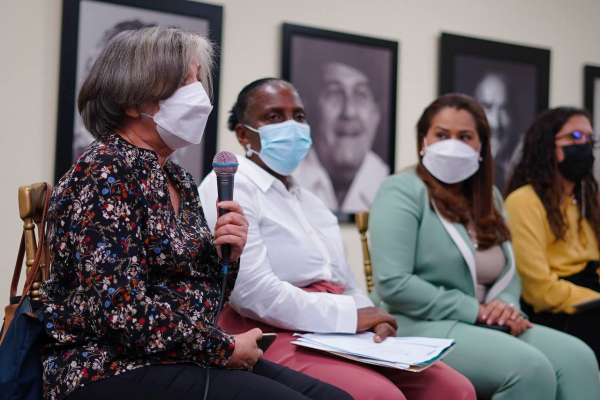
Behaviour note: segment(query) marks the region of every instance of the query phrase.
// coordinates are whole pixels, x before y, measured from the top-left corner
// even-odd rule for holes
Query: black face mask
[[[593,166],[594,160],[595,159],[592,147],[590,144],[580,144],[576,145],[570,145],[562,147],[564,154],[564,160],[558,164],[558,168],[563,177],[572,182],[576,183],[582,180],[585,176],[589,174]]]

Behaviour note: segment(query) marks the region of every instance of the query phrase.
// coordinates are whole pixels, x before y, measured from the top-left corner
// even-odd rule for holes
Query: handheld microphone
[[[213,159],[213,169],[217,177],[218,201],[233,201],[234,180],[234,176],[238,169],[238,161],[236,157],[233,153],[226,151],[222,151],[215,155]],[[221,249],[223,265],[223,282],[222,280],[220,299],[217,308],[216,314],[213,323],[213,328],[216,328],[223,305],[226,286],[226,281],[231,252],[231,245],[222,245]],[[209,391],[210,379],[210,368],[206,368],[207,378],[204,396],[204,400],[207,400]],[[229,210],[219,209],[219,217],[229,212]]]
[[[213,160],[213,169],[217,177],[218,201],[233,201],[234,181],[234,176],[238,168],[238,161],[236,157],[233,153],[226,151],[217,153]],[[231,245],[223,245],[221,249],[224,265],[228,265],[230,261],[231,249]],[[219,209],[219,217],[229,212],[229,210]]]

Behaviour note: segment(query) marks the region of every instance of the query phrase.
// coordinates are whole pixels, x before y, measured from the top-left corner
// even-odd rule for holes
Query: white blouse
[[[283,329],[313,332],[355,333],[357,324],[357,309],[374,305],[359,287],[346,260],[338,223],[336,218],[315,195],[300,187],[292,180],[292,186],[289,191],[283,183],[250,160],[240,158],[238,171],[235,177],[234,200],[242,206],[249,223],[249,229],[247,243],[241,258],[240,271],[230,301],[233,308],[242,315]],[[200,195],[208,225],[214,229],[217,217],[215,203],[217,196],[216,175],[212,171],[200,185]],[[307,292],[300,288],[322,280],[346,286],[342,295]]]

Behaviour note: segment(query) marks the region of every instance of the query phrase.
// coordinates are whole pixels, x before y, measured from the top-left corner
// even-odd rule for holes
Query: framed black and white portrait
[[[592,118],[592,124],[596,135],[600,135],[600,66],[584,66],[584,107],[590,114]],[[594,175],[596,180],[600,180],[600,162],[596,161],[594,164]],[[600,149],[594,149],[596,160],[600,160]]]
[[[455,35],[443,33],[441,39],[439,95],[454,92],[467,94],[477,99],[484,109],[492,132],[491,145],[494,158],[494,177],[496,186],[502,191],[516,163],[520,156],[524,135],[536,115],[548,107],[549,89],[550,51],[546,49],[522,46]]]
[[[222,18],[222,7],[183,0],[64,0],[61,52],[61,64],[59,90],[59,104],[55,172],[56,182],[64,174],[83,151],[93,140],[92,136],[85,128],[77,109],[76,100],[81,86],[98,55],[111,38],[123,31],[154,26],[169,26],[205,35],[219,47],[221,42]],[[207,123],[206,133],[201,143],[175,152],[170,158],[185,168],[199,182],[212,168],[211,163],[216,150],[216,134],[218,110],[219,84],[219,52],[217,52],[213,79],[213,109]]]
[[[292,82],[299,92],[305,106],[314,146],[293,175],[301,185],[315,194],[343,221],[349,220],[354,213],[369,209],[380,184],[394,169],[398,42],[378,39],[288,24],[283,25],[282,77]]]

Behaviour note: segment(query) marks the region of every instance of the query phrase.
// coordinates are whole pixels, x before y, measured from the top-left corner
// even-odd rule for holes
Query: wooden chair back
[[[25,264],[27,268],[27,277],[33,264],[38,246],[38,242],[35,231],[36,225],[38,232],[37,238],[41,238],[43,234],[41,225],[44,208],[44,202],[46,194],[50,197],[51,193],[46,193],[46,183],[37,183],[27,186],[22,186],[18,188],[19,209],[20,217],[23,221],[23,226],[25,238]],[[42,251],[40,267],[35,276],[29,294],[32,300],[39,300],[39,289],[43,281],[47,279],[48,275],[48,255],[46,251]]]
[[[372,266],[367,234],[369,221],[369,212],[365,211],[361,211],[355,214],[355,222],[359,232],[362,244],[364,267],[364,273],[365,273],[367,289],[369,293],[371,292],[373,287]]]

